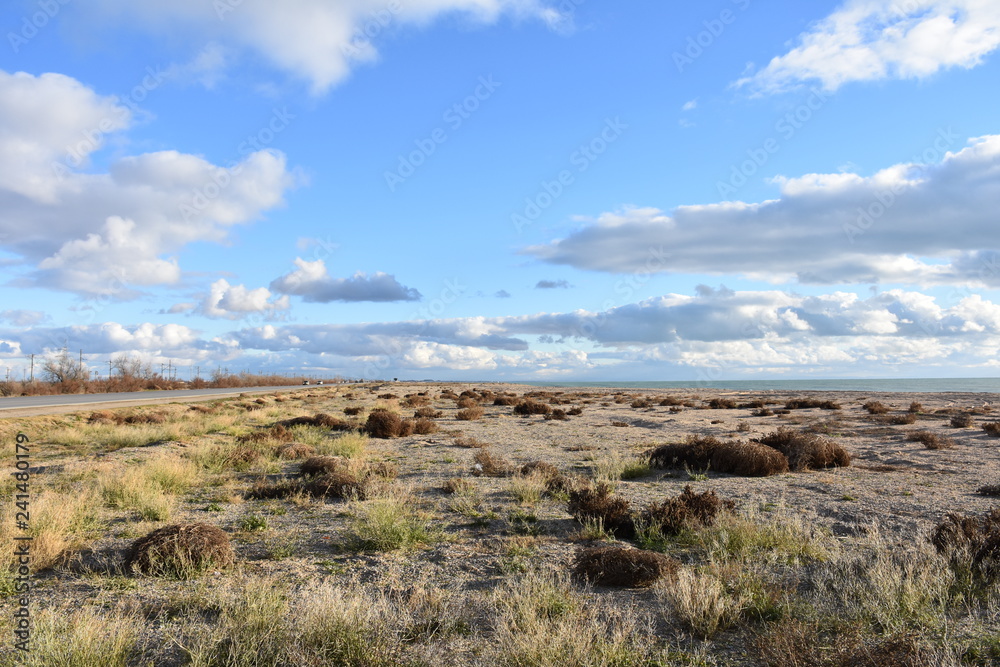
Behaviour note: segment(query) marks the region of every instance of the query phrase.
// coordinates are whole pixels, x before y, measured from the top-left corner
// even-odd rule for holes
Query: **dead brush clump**
[[[635,524],[629,502],[624,498],[613,496],[612,488],[608,483],[600,482],[592,486],[587,486],[571,491],[568,504],[568,512],[580,523],[598,522],[607,531],[619,538],[631,538],[635,536]]]
[[[661,398],[659,402],[659,406],[665,407],[678,406],[682,405],[683,401],[677,397],[671,396],[666,396],[668,397]]]
[[[92,412],[88,419],[88,424],[109,425],[120,425],[124,423],[124,417],[121,415],[111,411],[105,410]]]
[[[597,585],[616,587],[645,588],[650,586],[661,578],[674,576],[681,564],[677,560],[655,552],[618,545],[606,545],[582,549],[577,553],[574,563],[573,573],[576,578],[584,582]]]
[[[126,556],[125,565],[128,571],[145,574],[186,578],[210,568],[225,568],[234,565],[235,557],[228,535],[217,527],[204,523],[186,523],[170,525],[160,528],[133,542]]]
[[[677,468],[711,469],[716,472],[753,477],[766,476],[788,472],[789,462],[785,455],[775,449],[755,442],[723,441],[711,436],[689,436],[684,443],[662,445],[649,452],[649,464],[653,467],[664,469]]]
[[[545,415],[550,414],[552,410],[550,406],[544,403],[540,403],[530,399],[526,399],[515,406],[513,411],[516,414],[524,416],[537,415]]]
[[[548,420],[565,421],[568,419],[567,414],[564,410],[558,408],[553,410],[551,414],[544,415],[543,419]]]
[[[870,414],[875,415],[888,413],[891,409],[889,407],[878,401],[867,401],[862,407]]]
[[[982,425],[982,430],[992,437],[1000,437],[1000,422],[987,422]]]
[[[462,421],[476,421],[482,418],[484,414],[484,409],[475,404],[471,407],[469,407],[459,410],[456,414],[456,419]]]
[[[457,446],[465,448],[483,448],[488,446],[490,444],[472,436],[459,436],[454,439],[453,443]]]
[[[316,452],[315,448],[310,445],[302,443],[296,443],[292,442],[281,445],[275,449],[275,453],[278,458],[289,460],[293,460],[313,456]]]
[[[653,407],[653,402],[647,398],[639,398],[631,402],[631,407],[637,409],[643,409]]]
[[[566,414],[570,416],[577,416],[583,414],[583,408],[576,406],[567,411]]]
[[[217,407],[211,405],[196,404],[188,407],[189,411],[196,412],[201,414],[208,415],[216,414],[218,411]]]
[[[460,477],[454,477],[445,481],[441,488],[442,492],[449,495],[467,493],[471,491],[473,487],[473,485],[468,479]]]
[[[480,403],[476,399],[469,397],[461,397],[456,403],[457,407],[461,409],[470,409],[474,408],[479,407]]]
[[[319,413],[311,417],[305,416],[295,417],[277,422],[272,426],[281,426],[288,428],[295,426],[311,426],[330,429],[336,431],[344,431],[353,430],[354,426],[350,423],[325,413]]]
[[[782,427],[776,431],[760,438],[758,442],[773,448],[785,455],[788,460],[789,468],[794,471],[850,466],[851,455],[838,444],[814,434],[796,431]]]
[[[300,473],[305,476],[318,476],[327,474],[347,472],[362,478],[378,477],[384,479],[395,479],[398,475],[398,468],[394,463],[384,461],[372,462],[360,462],[345,457],[333,456],[313,456],[304,461],[300,466]]]
[[[915,413],[920,413],[924,412],[924,408],[922,404],[918,402],[914,401],[909,405],[908,412]]]
[[[875,423],[887,425],[911,425],[917,421],[917,417],[916,413],[907,412],[902,414],[892,415],[887,414],[883,415],[875,415],[869,418]]]
[[[977,494],[984,495],[994,497],[1000,496],[1000,484],[983,485],[977,489]]]
[[[433,419],[443,417],[443,412],[429,407],[423,407],[416,410],[414,413],[414,418]]]
[[[162,411],[155,411],[151,412],[146,412],[136,413],[125,416],[121,423],[132,425],[163,424],[168,420],[168,414]]]
[[[994,508],[984,516],[960,515],[952,513],[947,514],[945,520],[935,528],[930,538],[939,553],[948,557],[952,564],[952,568],[970,571],[974,575],[992,581],[1000,571],[1000,509]]]
[[[472,470],[472,474],[476,476],[501,477],[507,477],[513,474],[513,469],[510,463],[505,459],[495,455],[487,449],[483,448],[476,452],[473,458],[474,463]]]
[[[424,418],[419,418],[413,421],[413,433],[419,435],[426,435],[435,433],[440,429],[437,423],[430,419]]]
[[[414,425],[412,420],[401,418],[398,414],[382,408],[375,408],[369,415],[363,429],[365,433],[372,437],[386,439],[409,436],[413,433]]]
[[[971,413],[962,413],[952,417],[950,421],[951,426],[955,428],[971,428],[974,424],[974,419]]]
[[[720,512],[735,512],[735,502],[719,498],[712,489],[696,494],[688,484],[679,496],[664,501],[658,504],[651,504],[642,512],[642,520],[645,525],[658,527],[663,534],[671,535],[679,533],[684,530],[712,526]]]
[[[751,412],[752,416],[759,417],[766,417],[773,416],[775,413],[769,408],[764,407]]]
[[[818,408],[828,410],[841,410],[842,406],[834,401],[808,398],[795,398],[787,401],[785,405],[785,409],[790,410]]]
[[[406,407],[417,408],[430,405],[431,399],[425,395],[417,394],[406,395],[403,403]]]
[[[262,458],[262,454],[259,450],[247,445],[239,445],[224,454],[223,460],[223,464],[228,467],[232,467],[243,468],[255,464]]]
[[[255,431],[245,434],[236,437],[236,443],[241,444],[255,444],[274,441],[281,443],[293,442],[294,438],[292,432],[280,423],[269,428]]]
[[[950,449],[956,446],[956,443],[953,439],[938,435],[929,431],[914,431],[907,433],[907,439],[911,441],[919,442],[924,445],[927,449],[935,450]]]
[[[570,491],[574,483],[566,476],[554,465],[544,461],[538,460],[534,460],[523,465],[520,470],[520,476],[527,477],[534,475],[539,475],[544,481],[548,493],[565,492]]]
[[[736,401],[726,398],[714,398],[705,403],[709,409],[736,409],[737,405]]]
[[[343,409],[343,413],[347,416],[356,416],[360,414],[364,411],[364,408],[360,406],[348,406]]]
[[[495,398],[493,402],[493,406],[516,406],[520,401],[517,396],[506,395],[502,395]]]

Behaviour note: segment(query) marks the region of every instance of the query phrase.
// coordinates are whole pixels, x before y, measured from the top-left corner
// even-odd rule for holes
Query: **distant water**
[[[798,391],[853,391],[876,392],[916,392],[937,393],[941,392],[986,393],[1000,393],[1000,378],[927,378],[897,379],[832,379],[796,380],[671,381],[663,382],[526,382],[520,383],[538,386],[656,389],[686,389],[691,388],[754,391],[770,390],[787,392]]]

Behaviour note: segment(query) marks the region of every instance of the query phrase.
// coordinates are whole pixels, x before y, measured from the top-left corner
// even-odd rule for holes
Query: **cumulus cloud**
[[[320,93],[345,79],[355,65],[377,61],[379,54],[376,43],[407,26],[423,26],[444,15],[457,13],[482,24],[493,23],[503,14],[540,20],[556,30],[566,30],[572,17],[538,0],[422,0],[418,1],[354,0],[350,2],[331,2],[327,0],[290,0],[277,4],[268,0],[220,0],[213,2],[198,0],[147,0],[139,3],[125,0],[101,0],[88,5],[87,10],[99,21],[110,15],[119,20],[125,17],[137,20],[155,31],[183,30],[234,48],[256,52],[278,68],[309,82],[314,93]],[[97,9],[105,10],[102,17]]]
[[[1000,5],[991,0],[850,0],[833,13],[815,24],[799,37],[799,45],[783,55],[773,58],[766,67],[753,75],[739,80],[737,86],[747,86],[756,92],[770,93],[783,91],[808,81],[819,81],[825,90],[833,91],[848,82],[890,79],[924,78],[944,69],[955,67],[972,68],[1000,46]]]
[[[280,312],[289,310],[289,299],[286,295],[272,299],[272,293],[266,288],[247,289],[244,285],[231,285],[224,279],[219,279],[211,285],[209,292],[197,309],[200,314],[213,319],[227,319],[234,320],[243,318],[253,314],[261,314],[269,318],[275,318]]]
[[[497,298],[511,298],[512,296],[510,293],[505,290],[499,290],[493,295]]]
[[[380,302],[417,301],[423,297],[418,290],[404,286],[392,275],[380,271],[369,275],[359,271],[350,278],[334,278],[329,275],[324,260],[307,261],[297,257],[294,262],[298,269],[276,279],[270,285],[271,289],[281,294],[302,296],[306,302],[328,303],[334,301],[352,302],[365,301]]]
[[[52,74],[36,76],[21,73],[10,75],[0,70],[0,205],[5,213],[0,222],[0,235],[4,248],[22,258],[23,271],[12,280],[17,287],[47,287],[70,291],[89,297],[135,298],[139,293],[130,286],[176,284],[182,271],[172,254],[195,241],[224,242],[230,227],[257,220],[264,211],[282,204],[284,192],[295,183],[282,154],[274,151],[250,152],[231,168],[217,166],[200,157],[169,150],[117,158],[106,172],[86,173],[80,169],[110,136],[129,127],[133,113],[112,98],[103,97],[69,77]]]
[[[812,284],[885,283],[928,285],[947,284],[1000,287],[1000,230],[993,215],[1000,197],[1000,134],[976,138],[958,152],[944,151],[951,136],[943,131],[932,151],[944,155],[937,164],[900,164],[866,177],[853,174],[812,174],[797,178],[776,178],[781,190],[780,198],[759,203],[732,202],[678,207],[669,214],[654,208],[634,208],[605,214],[565,238],[521,250],[551,263],[614,273],[679,273],[734,274],[776,282],[792,280]]]

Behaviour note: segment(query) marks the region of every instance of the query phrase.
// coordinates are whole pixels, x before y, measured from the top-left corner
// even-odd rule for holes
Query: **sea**
[[[594,387],[636,389],[689,389],[693,388],[750,391],[772,390],[782,392],[805,391],[843,391],[932,393],[951,392],[974,393],[1000,393],[1000,378],[893,378],[889,379],[816,379],[772,380],[720,380],[706,381],[694,380],[684,381],[600,382],[596,381],[574,382],[518,382],[527,385],[553,387]]]

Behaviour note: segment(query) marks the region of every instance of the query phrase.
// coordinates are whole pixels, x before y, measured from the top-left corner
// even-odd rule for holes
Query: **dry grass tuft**
[[[950,421],[951,426],[955,428],[971,428],[974,424],[974,420],[972,414],[967,413],[963,413],[958,415],[953,416]]]
[[[889,407],[878,401],[867,401],[862,407],[872,415],[885,414],[891,411]]]
[[[673,576],[680,565],[679,561],[655,552],[615,545],[605,545],[583,549],[576,554],[573,573],[579,579],[592,584],[607,586],[644,588],[650,586],[663,577]]]
[[[514,408],[514,413],[522,416],[537,415],[545,415],[550,414],[552,410],[550,406],[544,403],[537,402],[531,399],[527,399],[517,404]]]
[[[1000,437],[1000,422],[987,422],[982,425],[982,429],[989,435],[995,437]]]
[[[443,416],[443,412],[429,407],[418,408],[414,413],[414,417],[418,419],[435,419]]]
[[[929,431],[915,431],[907,434],[908,440],[922,443],[927,449],[935,450],[950,449],[956,446],[956,442],[950,438],[938,435]]]
[[[132,544],[126,558],[126,567],[133,572],[162,576],[172,576],[178,578],[187,578],[210,568],[224,568],[234,565],[235,559],[228,535],[217,527],[203,523],[172,524],[153,531]]]
[[[311,445],[300,443],[288,443],[278,446],[275,453],[279,458],[289,460],[299,459],[312,456],[316,453],[315,448]]]
[[[418,418],[413,423],[413,434],[424,435],[435,433],[440,429],[437,423],[430,419],[424,418]]]
[[[475,421],[483,417],[484,412],[483,408],[475,404],[474,405],[460,410],[456,414],[456,419],[463,421]]]

